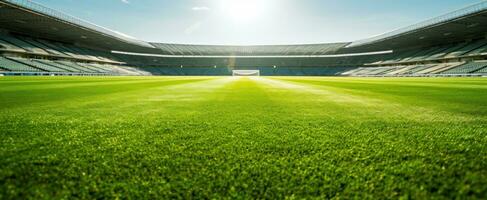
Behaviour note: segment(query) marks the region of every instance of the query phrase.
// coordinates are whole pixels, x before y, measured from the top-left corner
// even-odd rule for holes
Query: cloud
[[[192,10],[195,11],[206,11],[210,10],[210,8],[205,6],[195,6],[197,7],[193,7]]]
[[[121,0],[122,3],[129,4],[130,3],[129,0]]]

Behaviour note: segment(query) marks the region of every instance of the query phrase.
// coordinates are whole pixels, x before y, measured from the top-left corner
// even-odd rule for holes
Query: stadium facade
[[[287,45],[235,46],[172,44],[147,42],[136,39],[27,0],[0,0],[0,75],[84,75],[88,76],[113,75],[232,75],[234,70],[256,70],[262,75],[357,76],[487,76],[487,15],[487,1],[482,2],[411,26],[359,41],[343,43]]]

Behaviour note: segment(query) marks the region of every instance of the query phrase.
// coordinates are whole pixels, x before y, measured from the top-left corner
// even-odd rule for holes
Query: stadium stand
[[[487,44],[487,41],[483,40],[479,40],[479,41],[467,43],[465,46],[457,50],[455,50],[446,54],[444,57],[445,58],[454,58],[468,53],[486,44]]]
[[[0,68],[4,69],[5,71],[18,72],[39,72],[40,70],[36,68],[20,63],[14,61],[5,57],[0,57]]]
[[[487,44],[484,45],[478,48],[477,49],[470,52],[467,54],[470,56],[482,55],[483,54],[485,55],[487,52]]]
[[[476,62],[470,62],[460,66],[442,72],[442,74],[468,74],[473,73],[487,67],[487,61],[480,62],[478,61]]]
[[[65,72],[71,73],[73,72],[77,73],[81,72],[80,70],[63,65],[60,64],[50,60],[34,60],[34,62],[43,64],[44,65],[50,66],[61,69],[62,70]]]
[[[78,72],[89,73],[97,73],[97,71],[84,67],[78,65],[72,62],[66,61],[56,61],[56,63],[57,63],[64,66],[69,67],[69,68],[77,70]]]
[[[9,42],[2,40],[0,37],[0,48],[1,46],[0,50],[6,51],[21,52],[25,52],[25,50],[12,44],[8,43]]]
[[[429,47],[425,49],[415,50],[415,49],[404,52],[400,52],[396,53],[390,57],[385,60],[381,60],[370,64],[381,65],[389,65],[409,63],[422,62],[429,61],[433,61],[456,58],[460,58],[476,56],[480,55],[485,52],[487,52],[487,40],[480,40],[472,42],[459,44],[451,44],[443,46],[437,46]]]
[[[90,74],[88,73],[93,73],[92,71],[88,70],[86,70],[67,61],[46,61],[44,60],[40,62],[43,62],[50,65],[60,68],[62,68],[71,72],[80,73],[85,73]]]
[[[39,69],[46,72],[67,72],[66,70],[59,68],[57,68],[53,66],[39,62],[35,62],[37,61],[32,59],[18,58],[13,57],[9,59],[11,59],[23,64]]]
[[[27,42],[40,48],[41,48],[49,53],[49,54],[59,56],[66,56],[68,55],[64,54],[61,52],[47,46],[46,45],[31,38],[25,37],[20,38],[26,42]]]
[[[478,74],[482,75],[487,76],[487,67],[486,67],[482,68],[482,69],[475,72],[477,74]]]
[[[314,44],[304,45],[273,45],[251,46],[233,46],[211,45],[196,45],[174,44],[153,43],[151,44],[160,49],[163,53],[171,55],[202,55],[223,56],[227,55],[242,56],[252,56],[259,55],[263,56],[282,55],[320,55],[334,53],[340,49],[347,45],[347,43]]]
[[[38,54],[48,54],[48,52],[44,51],[44,50],[26,42],[15,37],[6,35],[2,35],[1,38],[6,41],[14,45],[22,48],[30,52]]]
[[[346,72],[341,74],[347,76],[389,76],[393,77],[410,76],[440,76],[449,75],[447,76],[456,75],[462,76],[465,75],[475,75],[474,71],[475,72],[487,66],[486,62],[456,62],[452,63],[433,64],[421,65],[398,66],[384,67],[364,67],[351,71]]]

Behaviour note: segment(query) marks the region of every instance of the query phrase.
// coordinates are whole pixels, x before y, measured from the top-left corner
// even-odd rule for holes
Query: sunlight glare
[[[264,15],[268,12],[269,8],[269,0],[221,0],[220,3],[221,8],[225,16],[229,17],[233,20],[239,22],[248,22],[253,21]]]

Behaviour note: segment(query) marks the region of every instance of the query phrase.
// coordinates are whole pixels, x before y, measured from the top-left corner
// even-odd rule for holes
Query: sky
[[[480,2],[480,0],[33,0],[43,5],[102,26],[134,37],[145,41],[154,42],[192,44],[234,45],[299,44],[341,42],[348,42],[363,39],[410,25]]]

